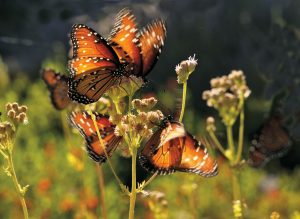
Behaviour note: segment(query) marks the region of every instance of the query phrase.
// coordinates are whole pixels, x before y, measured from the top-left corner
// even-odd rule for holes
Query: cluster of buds
[[[154,97],[149,97],[151,98],[140,99],[142,100],[138,99],[134,99],[132,102],[132,104],[133,108],[134,108],[139,112],[146,112],[150,110],[156,105],[157,101]]]
[[[11,121],[12,122],[5,121],[0,123],[0,149],[4,151],[8,151],[7,150],[11,152],[13,148],[13,140],[15,137],[17,125],[21,123],[25,123],[25,125],[28,121],[26,113],[27,111],[27,107],[25,106],[19,106],[18,103],[8,103],[6,106],[7,116]]]
[[[110,121],[114,124],[116,124],[115,132],[117,136],[123,136],[124,140],[131,145],[135,146],[139,146],[140,142],[145,138],[151,136],[153,127],[160,123],[164,116],[161,111],[157,110],[150,111],[158,101],[152,97],[151,98],[139,99],[134,99],[132,102],[133,109],[135,110],[136,114],[130,113],[125,115],[119,114],[110,114]]]
[[[16,124],[20,123],[24,123],[24,124],[28,123],[27,114],[27,107],[23,105],[21,106],[17,105],[19,104],[15,102],[16,103],[7,103],[6,106],[7,116]]]
[[[212,89],[204,91],[202,95],[202,98],[207,101],[207,105],[214,108],[219,111],[219,113],[225,125],[230,126],[234,123],[244,103],[244,100],[248,98],[251,92],[246,83],[245,74],[241,71],[232,71],[228,76],[224,76],[215,78],[210,81]]]
[[[122,78],[119,84],[113,86],[109,89],[107,90],[107,94],[114,102],[126,96],[133,96],[133,94],[143,86],[144,82],[144,80],[140,77],[136,77],[132,75],[133,76],[127,77],[122,77]]]
[[[125,115],[121,117],[117,116],[114,116],[112,121],[116,121],[119,120],[119,121],[115,130],[116,135],[126,137],[124,138],[129,137],[131,141],[129,141],[130,143],[134,139],[139,139],[138,142],[139,142],[144,138],[146,138],[152,135],[152,130],[153,126],[157,125],[163,119],[163,115],[161,111],[157,110],[156,111],[142,112],[138,112],[137,115],[131,114]]]
[[[192,58],[191,56],[186,60],[182,61],[179,65],[176,66],[175,71],[177,75],[177,80],[179,84],[184,84],[188,79],[190,74],[194,71],[197,64],[197,60],[195,58],[195,54]]]
[[[6,121],[2,123],[0,123],[0,148],[3,150],[9,149],[12,150],[12,146],[11,142],[15,135],[15,130],[12,124]]]

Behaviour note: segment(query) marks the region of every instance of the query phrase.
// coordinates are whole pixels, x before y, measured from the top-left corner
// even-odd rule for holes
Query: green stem
[[[230,152],[230,160],[232,164],[234,156],[235,150],[234,143],[233,139],[232,126],[228,126],[226,127],[227,135],[227,139]]]
[[[121,114],[121,112],[119,106],[119,100],[113,100],[113,102],[116,108],[117,114]]]
[[[102,207],[102,217],[103,219],[107,219],[108,218],[107,215],[105,199],[105,187],[104,176],[103,171],[101,166],[97,164],[96,166],[97,170],[97,173],[99,181],[100,198],[100,202]]]
[[[235,162],[235,163],[239,163],[241,159],[243,148],[243,144],[244,128],[244,108],[242,108],[240,114],[240,119],[239,134],[238,145],[237,156]]]
[[[10,153],[8,153],[8,161],[11,172],[12,178],[20,200],[22,206],[24,218],[27,219],[29,218],[28,213],[27,207],[24,196],[25,194],[21,190],[20,183],[19,185],[18,180],[15,171],[12,158],[12,154]]]
[[[137,191],[136,186],[136,163],[137,153],[137,149],[136,147],[132,147],[132,187],[130,197],[130,202],[129,215],[129,219],[134,219],[134,214],[136,198]]]
[[[4,153],[2,149],[0,149],[0,153],[2,154],[5,159],[8,159],[8,157],[5,152]]]
[[[128,114],[131,114],[132,106],[131,107],[132,103],[132,96],[129,95],[128,98]]]
[[[156,176],[157,176],[158,172],[156,171],[143,185],[139,188],[139,192],[140,192],[149,184],[153,181]]]
[[[122,191],[123,190],[124,190],[123,184],[122,182],[116,173],[112,165],[110,158],[107,153],[106,149],[104,145],[103,140],[100,133],[94,114],[90,111],[88,111],[93,121],[97,134],[100,144],[104,151],[105,157],[106,155],[107,162],[113,174],[119,185]]]
[[[239,179],[239,170],[234,168],[232,168],[232,181],[233,199],[233,206],[232,204],[234,217],[236,219],[242,219],[243,217],[242,207],[241,198],[241,191]]]
[[[210,136],[214,143],[222,154],[226,157],[227,157],[225,150],[220,143],[215,134],[213,131],[210,131],[208,132]]]
[[[179,122],[182,122],[184,114],[185,108],[186,97],[187,89],[187,80],[184,84],[183,82],[183,87],[182,102],[181,112],[180,115]]]

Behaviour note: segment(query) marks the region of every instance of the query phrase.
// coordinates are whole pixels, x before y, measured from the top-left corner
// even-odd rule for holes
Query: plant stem
[[[12,177],[13,181],[14,184],[18,194],[22,207],[24,218],[27,219],[29,218],[28,213],[27,206],[24,198],[24,194],[21,190],[20,184],[18,182],[14,167],[12,157],[12,155],[9,151],[8,156],[8,161],[11,172]]]
[[[128,114],[131,114],[132,105],[131,107],[132,103],[132,97],[130,94],[128,97]]]
[[[232,181],[233,199],[233,206],[232,204],[233,210],[234,218],[238,219],[242,219],[243,217],[242,209],[241,196],[241,191],[239,179],[239,170],[235,168],[232,168]]]
[[[99,181],[100,198],[100,202],[102,207],[102,217],[103,219],[107,219],[107,214],[105,200],[105,185],[103,172],[102,167],[98,164],[96,165],[97,171],[97,173]]]
[[[239,163],[240,162],[242,153],[243,145],[244,128],[244,108],[242,108],[240,114],[240,119],[239,134],[238,145],[237,156],[235,162],[235,163]]]
[[[183,83],[183,87],[182,102],[181,112],[180,115],[179,122],[182,122],[184,114],[185,108],[186,97],[187,89],[187,81]]]
[[[214,143],[222,154],[226,157],[227,157],[225,151],[225,150],[220,143],[215,134],[213,131],[210,131],[208,132],[210,136]]]
[[[157,175],[158,173],[158,171],[156,171],[144,184],[141,188],[138,189],[141,191],[146,187],[146,186],[152,182]]]
[[[121,113],[118,102],[117,100],[113,100],[113,102],[116,108],[117,114],[121,114]]]
[[[227,139],[230,152],[230,161],[232,164],[233,160],[235,151],[234,143],[233,139],[232,126],[226,126],[227,135]]]
[[[124,189],[122,185],[124,184],[122,182],[116,173],[114,169],[110,160],[110,157],[108,155],[102,139],[101,136],[97,123],[95,119],[95,116],[94,115],[90,110],[89,113],[93,121],[97,134],[100,144],[103,149],[109,166],[113,174],[119,185],[122,191]]]
[[[129,219],[134,219],[134,214],[136,198],[137,191],[136,188],[136,163],[137,153],[137,149],[136,147],[132,147],[132,185],[130,197],[130,202],[129,215]]]

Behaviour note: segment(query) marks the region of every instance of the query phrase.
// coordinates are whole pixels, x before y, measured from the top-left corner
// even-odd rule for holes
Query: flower
[[[139,111],[145,111],[143,112],[151,110],[156,104],[157,103],[157,99],[153,98],[155,97],[149,97],[151,98],[138,99],[134,99],[132,102],[133,108],[134,108]]]
[[[21,123],[26,124],[28,123],[27,114],[26,114],[28,109],[27,106],[21,105],[20,107],[18,103],[14,102],[15,103],[7,103],[6,106],[7,114],[8,118],[10,118],[13,122],[17,124],[17,123]]]
[[[239,70],[240,71],[233,70],[229,75],[213,78],[210,82],[211,86],[211,90],[207,90],[202,93],[202,98],[206,101],[208,106],[214,108],[218,110],[224,124],[228,125],[232,125],[235,121],[244,103],[244,100],[248,98],[251,92],[246,83],[246,78],[243,72]]]
[[[213,117],[208,117],[206,121],[206,129],[208,132],[213,131],[213,132],[216,131],[215,120]]]
[[[179,84],[181,84],[185,83],[188,79],[189,75],[194,71],[197,64],[197,59],[195,59],[195,54],[192,58],[191,56],[186,60],[182,61],[179,65],[176,66],[175,71],[177,75],[177,80]]]

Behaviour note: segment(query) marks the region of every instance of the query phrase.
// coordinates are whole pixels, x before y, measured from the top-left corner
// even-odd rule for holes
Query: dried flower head
[[[7,114],[8,118],[10,118],[12,122],[16,124],[21,123],[26,124],[28,123],[27,114],[27,107],[23,105],[19,106],[19,104],[15,102],[13,103],[7,103],[6,106]]]
[[[134,108],[138,111],[142,111],[146,112],[150,110],[156,105],[157,101],[158,100],[153,97],[149,97],[151,98],[138,99],[134,99],[132,102],[133,108]]]
[[[251,92],[246,83],[246,79],[242,71],[237,71],[233,70],[228,76],[217,77],[212,79],[210,83],[212,88],[203,92],[202,97],[206,101],[208,106],[214,108],[218,110],[223,122],[227,125],[232,125],[235,121],[244,103],[244,100],[249,97]]]
[[[179,84],[181,84],[185,83],[188,79],[190,74],[194,71],[197,64],[197,59],[195,59],[195,54],[192,58],[191,56],[186,60],[182,61],[179,65],[176,66],[175,71],[177,75],[177,80]]]

